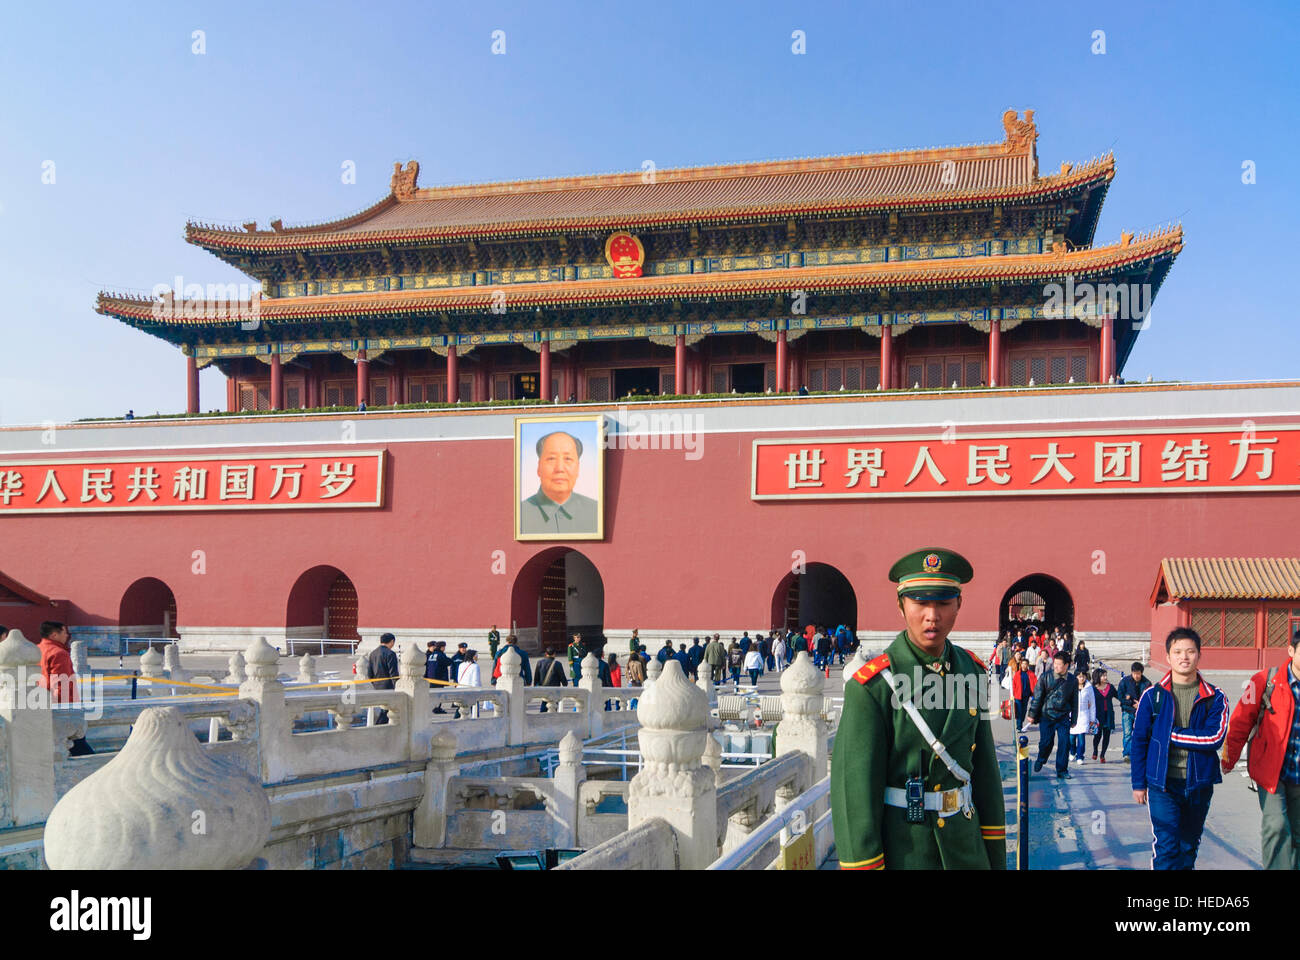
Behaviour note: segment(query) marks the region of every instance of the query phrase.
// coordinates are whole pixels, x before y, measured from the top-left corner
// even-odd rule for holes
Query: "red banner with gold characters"
[[[9,514],[82,513],[382,507],[384,451],[371,451],[322,454],[318,452],[207,456],[116,458],[73,458],[57,460],[0,461],[0,517]]]
[[[925,436],[755,440],[753,447],[751,495],[754,500],[1140,493],[1182,493],[1300,489],[1300,427],[1287,426],[1113,433],[966,434],[958,427]]]

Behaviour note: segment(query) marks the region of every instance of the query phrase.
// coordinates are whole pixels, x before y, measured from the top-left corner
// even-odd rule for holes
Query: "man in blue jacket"
[[[1230,712],[1225,694],[1200,676],[1198,668],[1202,638],[1191,628],[1179,627],[1167,634],[1166,647],[1171,673],[1144,693],[1138,703],[1131,745],[1131,784],[1136,802],[1148,805],[1154,838],[1153,869],[1193,869],[1214,786],[1222,780],[1217,752],[1225,740]]]

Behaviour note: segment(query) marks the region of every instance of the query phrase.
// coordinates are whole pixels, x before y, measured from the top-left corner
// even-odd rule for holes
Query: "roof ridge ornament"
[[[1033,119],[1034,113],[1033,109],[1026,110],[1024,120],[1020,119],[1018,111],[1009,109],[1004,112],[1002,120],[1006,136],[1007,152],[1028,152],[1034,149],[1038,135],[1037,129]]]
[[[400,200],[412,199],[416,193],[419,168],[418,160],[411,160],[404,166],[399,162],[394,162],[394,169],[390,185],[390,189],[393,196]]]

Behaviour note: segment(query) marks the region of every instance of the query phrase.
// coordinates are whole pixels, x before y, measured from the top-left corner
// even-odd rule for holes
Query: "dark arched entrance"
[[[354,644],[359,642],[358,623],[359,602],[355,586],[347,575],[333,566],[321,565],[310,569],[299,576],[291,589],[286,609],[286,631],[289,638],[335,640]]]
[[[604,590],[603,582],[594,564],[581,552],[568,547],[554,547],[542,551],[526,562],[516,577],[512,591],[511,616],[513,627],[525,651],[536,652],[551,648],[562,654],[575,633],[580,634],[589,650],[600,646],[600,638],[603,632]]]
[[[124,593],[119,608],[118,624],[125,636],[162,637],[177,638],[177,605],[173,591],[167,584],[157,578],[147,577],[133,582]]]
[[[844,624],[856,633],[858,607],[855,593],[847,577],[835,567],[825,563],[807,563],[803,573],[788,572],[778,584],[772,599],[771,624],[800,632],[809,624],[829,627],[832,631],[838,624]]]
[[[999,608],[999,634],[1015,628],[1022,628],[1032,625],[1049,632],[1055,626],[1073,630],[1075,613],[1073,600],[1067,588],[1057,579],[1045,574],[1033,574],[1022,578],[1011,585],[1003,595]]]

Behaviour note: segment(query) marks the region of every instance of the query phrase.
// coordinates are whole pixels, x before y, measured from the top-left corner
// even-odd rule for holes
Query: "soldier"
[[[495,623],[488,634],[489,655],[495,662],[500,642],[500,634]]]
[[[831,806],[837,854],[843,869],[1006,869],[1004,794],[985,700],[986,668],[973,654],[948,642],[961,602],[961,585],[974,576],[969,561],[947,549],[927,549],[908,554],[890,569],[905,627],[884,653],[861,668],[845,685],[843,710],[831,764]]]

